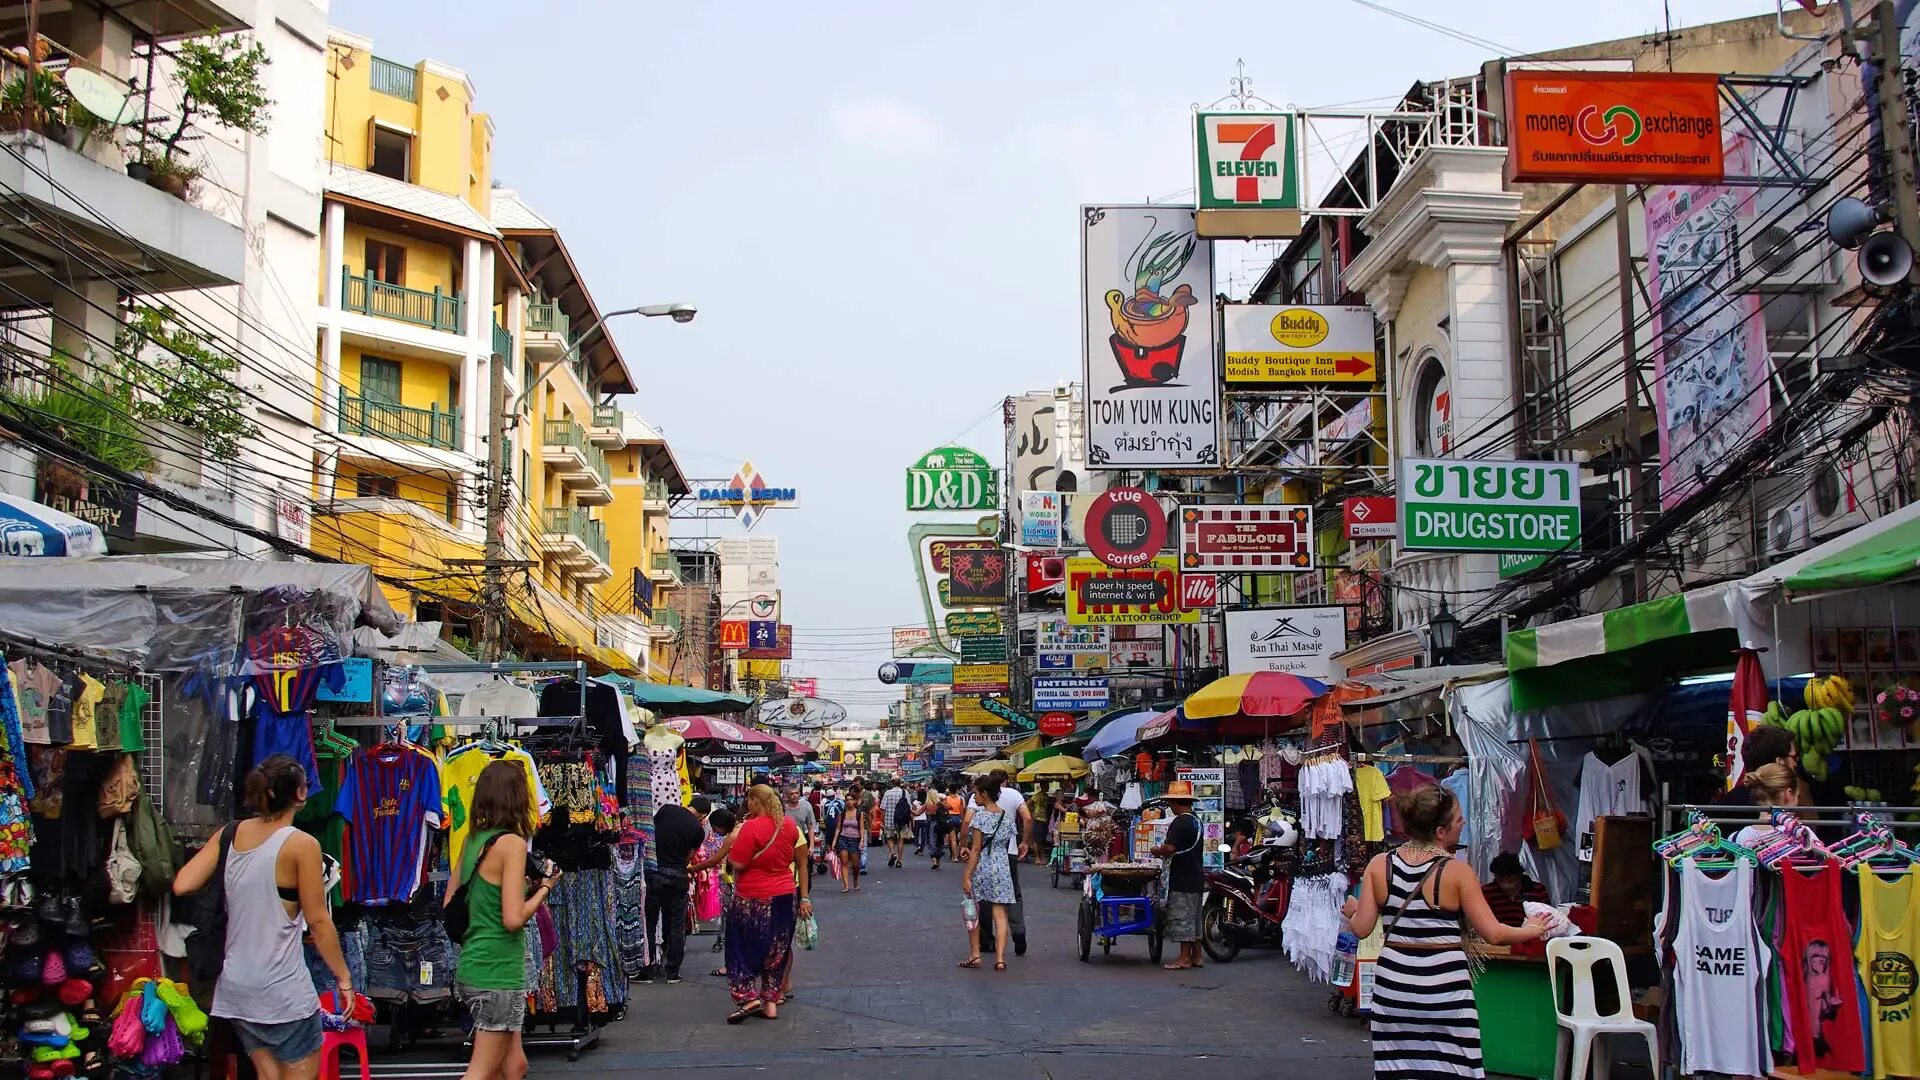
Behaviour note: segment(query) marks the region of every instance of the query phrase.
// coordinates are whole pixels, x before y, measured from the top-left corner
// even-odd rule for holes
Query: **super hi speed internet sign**
[[[1480,461],[1469,459],[1402,459],[1397,484],[1401,547],[1406,550],[1490,552],[1549,552],[1577,550],[1581,527],[1577,465],[1543,461]]]

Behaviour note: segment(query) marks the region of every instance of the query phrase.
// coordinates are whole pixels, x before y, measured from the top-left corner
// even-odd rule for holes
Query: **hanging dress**
[[[1914,873],[1905,869],[1890,881],[1864,865],[1859,875],[1861,894],[1861,930],[1856,948],[1859,975],[1867,993],[1871,1032],[1873,1076],[1878,1080],[1890,1076],[1920,1075],[1920,1021],[1915,1018],[1916,957],[1920,957],[1920,913],[1914,902]]]
[[[1709,875],[1691,857],[1682,862],[1674,977],[1678,1028],[1681,1043],[1680,1070],[1683,1074],[1711,1072],[1743,1076],[1764,1076],[1772,1067],[1766,1035],[1765,980],[1768,956],[1752,913],[1753,867],[1743,860],[1721,876]]]
[[[1462,945],[1458,912],[1439,908],[1420,894],[1420,886],[1431,870],[1432,863],[1411,864],[1395,850],[1388,855],[1388,896],[1379,916],[1393,925],[1376,964],[1371,1026],[1375,1077],[1426,1080],[1441,1074],[1469,1078],[1484,1078],[1478,1018],[1467,957]]]
[[[1792,1029],[1797,1061],[1802,1075],[1811,1075],[1816,1068],[1858,1073],[1867,1068],[1862,1039],[1860,1002],[1851,965],[1847,961],[1853,934],[1843,915],[1840,882],[1842,870],[1831,863],[1810,875],[1788,865],[1779,873],[1785,900],[1782,970],[1787,1020]]]

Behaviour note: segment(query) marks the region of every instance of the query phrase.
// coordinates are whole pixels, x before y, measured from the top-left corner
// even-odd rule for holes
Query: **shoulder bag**
[[[478,874],[482,863],[492,847],[504,833],[497,833],[486,840],[473,862],[471,870],[458,886],[446,906],[444,914],[444,927],[450,941],[455,944],[463,944],[471,924],[470,889],[473,876]]]

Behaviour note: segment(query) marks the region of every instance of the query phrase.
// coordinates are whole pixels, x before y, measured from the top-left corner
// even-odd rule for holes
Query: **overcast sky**
[[[771,485],[798,487],[801,507],[769,516],[755,532],[780,538],[785,619],[798,627],[794,674],[813,675],[860,720],[879,719],[896,692],[873,680],[890,625],[918,619],[902,470],[923,451],[952,440],[1001,458],[1000,399],[1079,376],[1076,211],[1081,203],[1191,198],[1190,107],[1223,97],[1242,58],[1254,93],[1282,106],[1394,100],[1417,80],[1466,75],[1494,56],[1659,32],[1662,0],[1620,0],[1594,5],[1518,0],[1388,2],[1488,44],[1472,44],[1346,0],[1251,5],[1045,2],[629,3],[580,0],[334,0],[332,24],[373,39],[376,54],[407,64],[426,57],[467,71],[498,128],[493,173],[557,225],[601,308],[684,300],[699,305],[695,323],[625,319],[613,329],[643,391],[627,403],[666,434],[690,477],[724,478],[749,457]],[[1770,0],[1670,0],[1676,25],[1773,11]]]

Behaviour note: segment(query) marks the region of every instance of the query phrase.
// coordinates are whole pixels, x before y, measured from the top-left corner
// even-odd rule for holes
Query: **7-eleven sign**
[[[1196,114],[1197,171],[1196,184],[1199,209],[1275,209],[1296,210],[1300,208],[1294,149],[1294,117],[1288,113],[1204,112]]]

